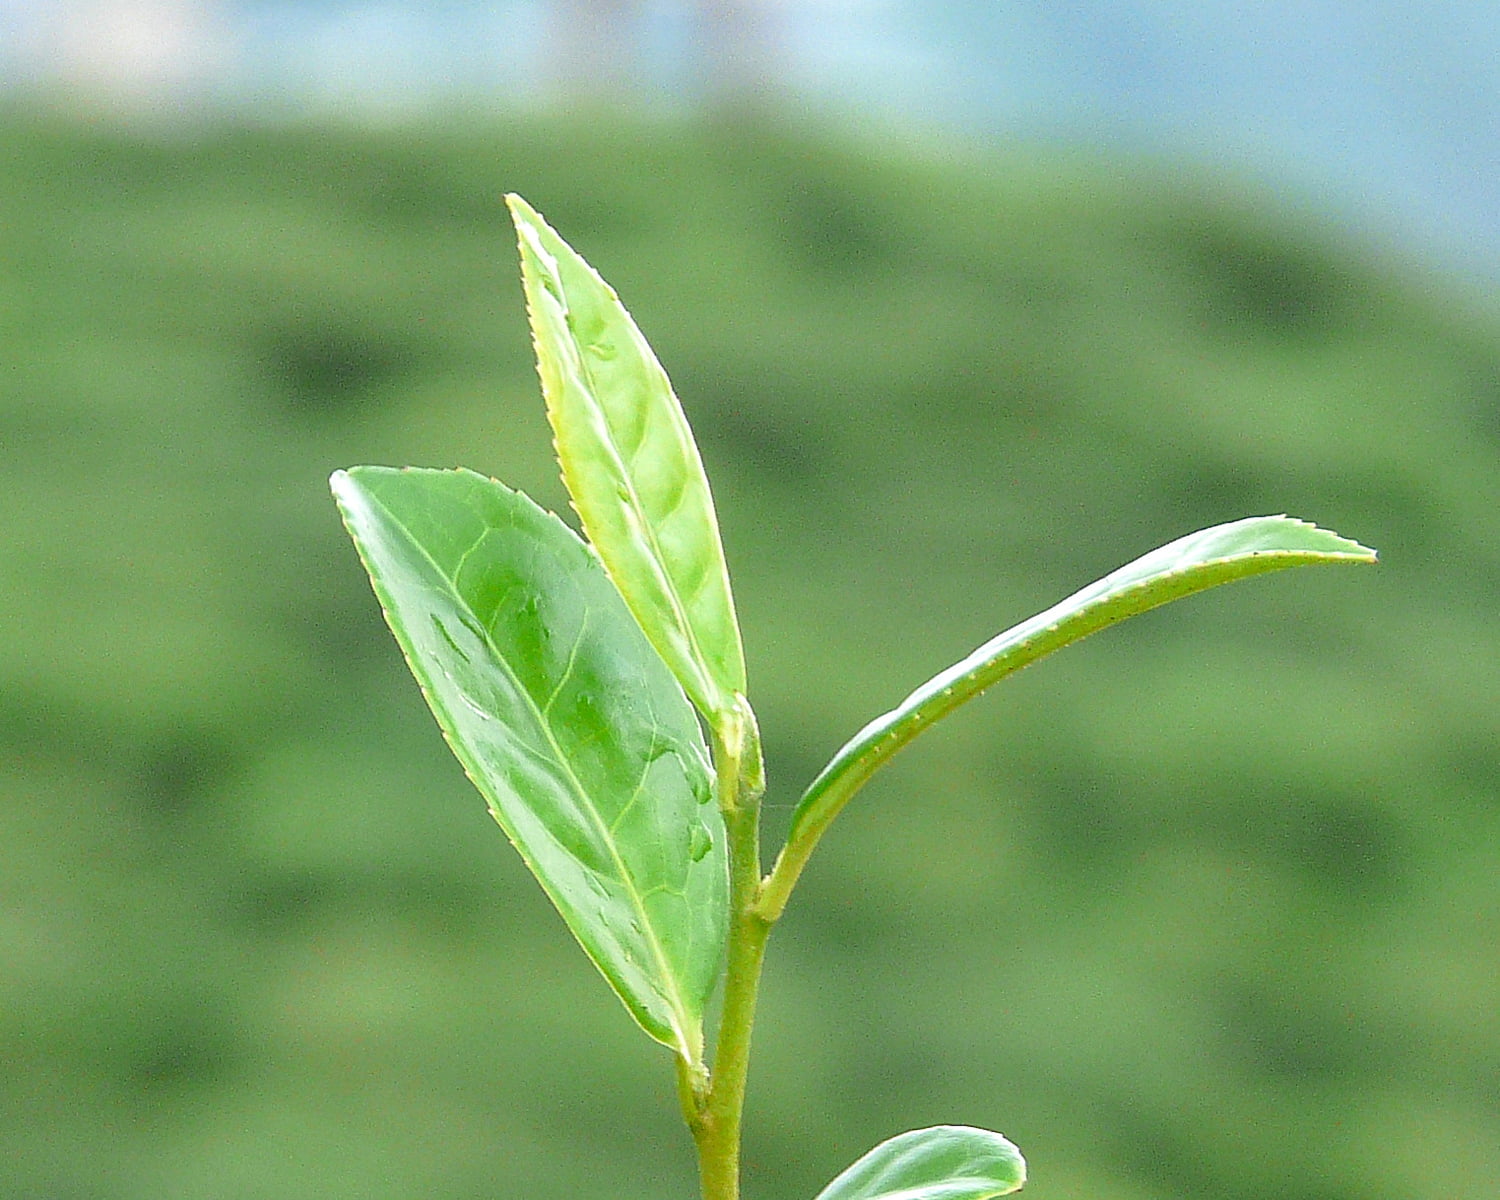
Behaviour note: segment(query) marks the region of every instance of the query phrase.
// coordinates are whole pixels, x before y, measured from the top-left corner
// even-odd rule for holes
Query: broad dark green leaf
[[[727,927],[727,866],[722,818],[712,800],[711,773],[699,726],[684,694],[644,637],[590,549],[561,522],[520,494],[471,472],[360,467],[333,475],[331,485],[388,621],[453,751],[583,947],[647,1033],[695,1063],[701,1059],[703,1009],[714,986]]]
[[[563,477],[589,538],[644,631],[700,710],[718,728],[734,711],[746,685],[743,652],[709,486],[687,421],[662,367],[611,287],[518,196],[507,197],[518,234],[526,299],[542,385]]]
[[[895,708],[872,721],[842,747],[807,790],[795,810],[787,843],[766,891],[766,911],[777,914],[818,839],[845,804],[874,772],[922,731],[1005,676],[1068,644],[1135,614],[1226,582],[1300,565],[1374,562],[1376,552],[1309,523],[1283,516],[1248,518],[1198,531],[1152,551],[985,643],[964,659],[920,686]]]
[[[853,1164],[820,1193],[816,1200],[987,1200],[1015,1192],[1025,1184],[1026,1165],[1018,1149],[1003,1136],[982,1129],[960,1126],[940,1126],[904,1133],[881,1144]]]

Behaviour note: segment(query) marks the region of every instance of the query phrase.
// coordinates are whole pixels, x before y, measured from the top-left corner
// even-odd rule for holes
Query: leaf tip
[[[550,228],[540,213],[518,194],[513,192],[505,194],[505,201],[524,253],[529,244],[535,244],[544,230],[550,232]]]
[[[1375,563],[1379,561],[1379,555],[1376,549],[1366,546],[1354,539],[1345,537],[1331,530],[1325,529],[1313,523],[1307,523],[1312,530],[1325,535],[1334,540],[1337,545],[1333,553],[1354,562],[1367,563]]]
[[[329,478],[329,488],[335,502],[347,523],[349,510],[357,503],[357,484],[349,469],[341,468],[332,472]]]
[[[1310,544],[1304,548],[1324,558],[1359,563],[1374,563],[1378,561],[1378,551],[1316,523],[1282,513],[1269,518],[1249,518],[1242,524],[1249,525],[1255,522],[1280,522],[1315,540],[1317,544]]]
[[[504,200],[513,220],[518,221],[522,219],[535,218],[536,214],[534,209],[516,192],[507,192],[504,196]]]

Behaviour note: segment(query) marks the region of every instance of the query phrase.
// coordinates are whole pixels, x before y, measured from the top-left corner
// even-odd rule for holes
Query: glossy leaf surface
[[[1026,1180],[1026,1167],[1019,1150],[1003,1136],[982,1129],[960,1126],[939,1126],[905,1133],[880,1144],[850,1167],[818,1195],[817,1200],[988,1200],[1018,1191]]]
[[[894,709],[873,720],[841,749],[808,788],[794,813],[787,844],[768,890],[768,907],[777,912],[821,833],[864,782],[882,765],[930,725],[1005,676],[1068,644],[1135,614],[1227,582],[1301,565],[1374,562],[1376,552],[1311,524],[1283,516],[1248,518],[1195,532],[1148,553],[985,643],[964,659],[920,686]]]
[[[519,197],[507,197],[518,234],[527,307],[544,395],[563,477],[588,536],[642,628],[705,716],[716,725],[735,709],[735,695],[746,689],[743,653],[710,489],[689,426],[662,367],[611,287]]]
[[[522,495],[471,472],[360,467],[333,475],[331,485],[387,619],[453,751],[579,941],[645,1031],[692,1062],[701,1060],[703,1009],[716,980],[727,924],[727,871],[723,822],[712,800],[711,772],[698,723],[681,689],[646,640],[590,549],[560,521]]]

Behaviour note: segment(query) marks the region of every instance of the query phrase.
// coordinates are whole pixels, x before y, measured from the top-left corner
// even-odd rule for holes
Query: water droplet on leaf
[[[434,627],[441,638],[456,656],[465,662],[470,662],[469,655],[459,644],[443,621],[437,616],[433,614],[432,619]]]

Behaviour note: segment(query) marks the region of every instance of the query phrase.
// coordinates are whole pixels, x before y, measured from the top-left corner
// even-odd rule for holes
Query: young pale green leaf
[[[726,841],[701,732],[685,695],[646,640],[589,548],[567,526],[520,494],[471,472],[358,467],[333,475],[331,486],[389,623],[452,749],[576,937],[644,1030],[694,1064],[701,1062],[703,1011],[719,970],[728,914]]]
[[[526,300],[541,382],[563,477],[587,535],[644,631],[708,721],[721,731],[737,710],[736,696],[746,690],[743,651],[710,490],[689,426],[662,367],[611,287],[519,196],[507,197],[518,235]]]
[[[815,1200],[988,1200],[1018,1191],[1026,1181],[1026,1165],[1018,1149],[1001,1135],[977,1128],[958,1126],[939,1126],[901,1134],[877,1146],[835,1179]]]
[[[1198,531],[1156,549],[1001,634],[916,689],[894,709],[873,720],[841,748],[806,791],[795,810],[788,839],[767,886],[763,903],[768,914],[778,914],[817,840],[844,805],[876,770],[930,725],[1005,676],[1058,649],[1128,617],[1220,584],[1299,565],[1374,562],[1376,552],[1315,525],[1283,516],[1248,518]]]

